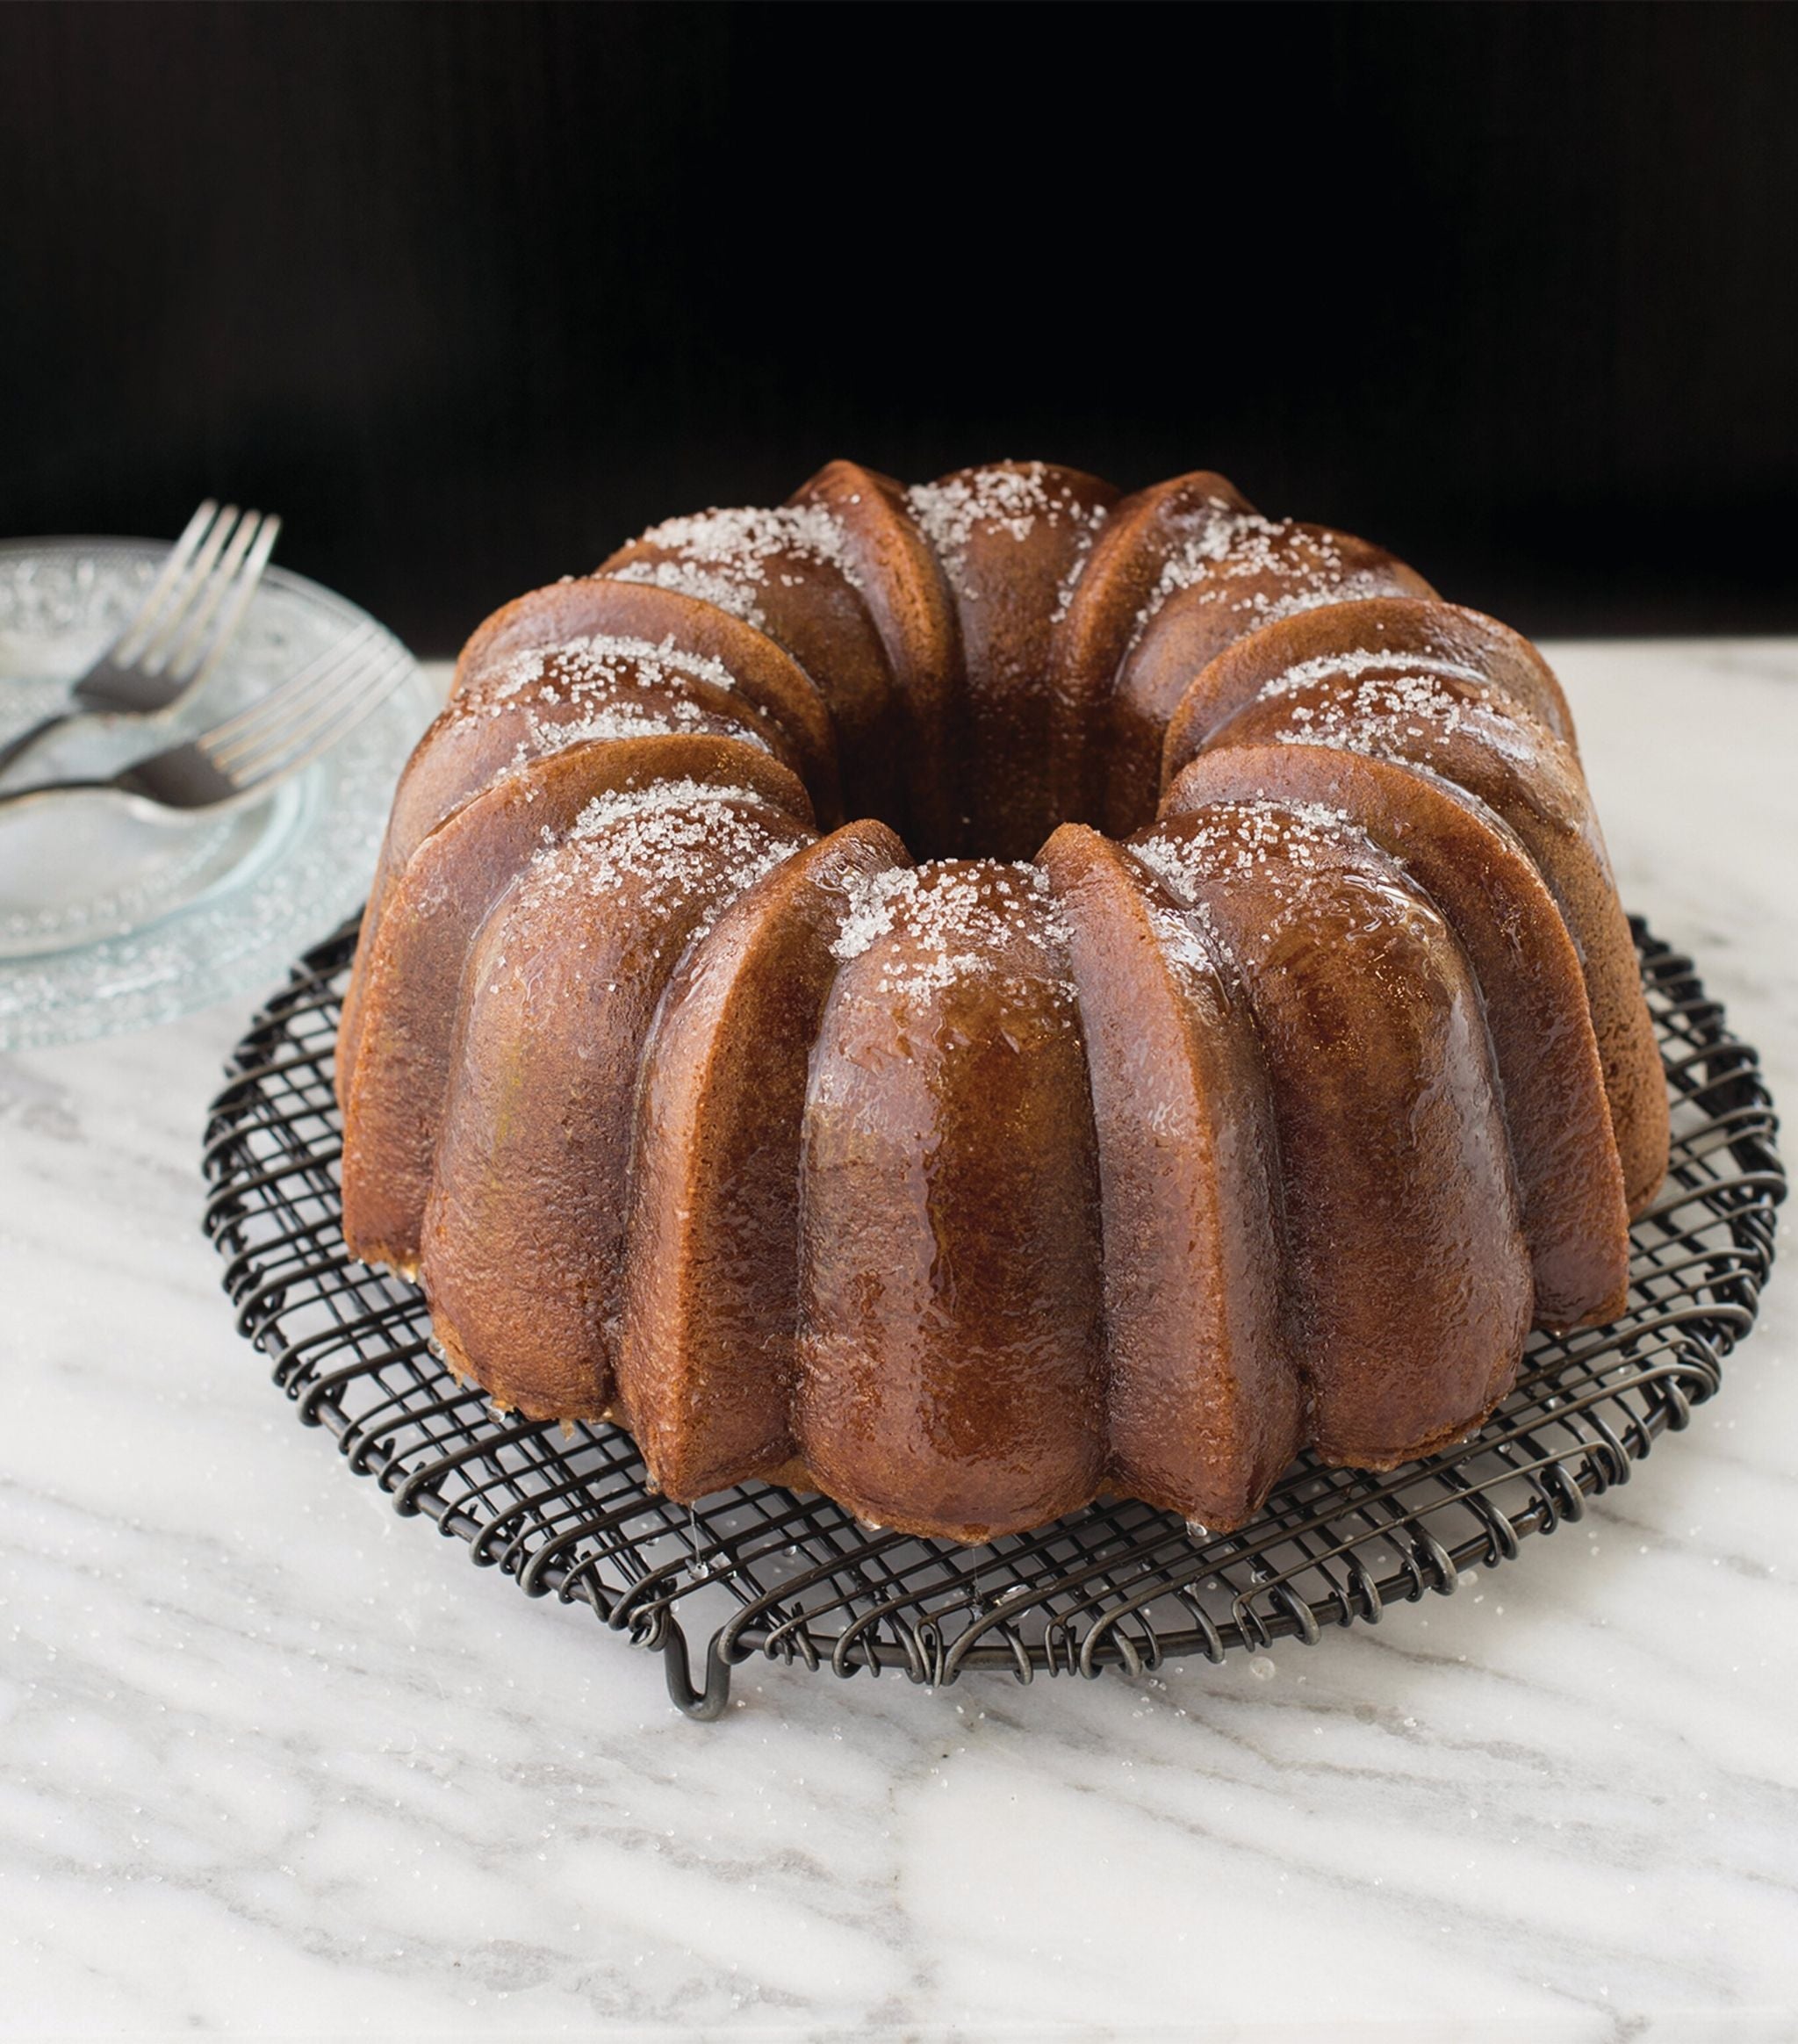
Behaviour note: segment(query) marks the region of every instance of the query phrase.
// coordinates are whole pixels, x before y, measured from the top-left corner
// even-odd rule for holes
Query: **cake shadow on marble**
[[[973,1542],[1047,1522],[1109,1492],[1223,1529],[1244,1523],[1301,1449],[1341,1466],[1385,1469],[1469,1434],[1513,1385],[1528,1330],[1606,1321],[1625,1303],[1630,1217],[1651,1201],[1666,1167],[1668,1101],[1635,959],[1557,683],[1534,648],[1363,540],[1256,514],[1221,477],[1197,472],[1125,498],[1095,478],[1037,463],[994,464],[915,489],[836,462],[778,509],[713,512],[659,525],[586,577],[526,595],[478,628],[399,789],[339,1033],[345,1233],[352,1254],[419,1278],[450,1367],[528,1417],[617,1420],[670,1497],[694,1500],[754,1476],[824,1491],[867,1522]]]

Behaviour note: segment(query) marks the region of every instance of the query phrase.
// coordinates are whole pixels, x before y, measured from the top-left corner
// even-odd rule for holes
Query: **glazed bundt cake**
[[[526,1416],[622,1422],[663,1491],[684,1501],[752,1477],[825,1491],[869,1522],[971,1542],[1044,1522],[1109,1491],[1220,1529],[1242,1524],[1298,1452],[1378,1470],[1465,1436],[1514,1383],[1528,1331],[1614,1318],[1625,1302],[1629,1223],[1666,1166],[1667,1099],[1634,957],[1558,685],[1530,644],[1360,539],[1259,515],[1219,476],[1192,473],[1125,499],[1093,477],[1041,464],[995,464],[916,488],[836,462],[778,509],[715,511],[657,526],[597,571],[520,598],[478,628],[398,792],[338,1039],[345,1231],[351,1253],[419,1278],[450,1366]]]

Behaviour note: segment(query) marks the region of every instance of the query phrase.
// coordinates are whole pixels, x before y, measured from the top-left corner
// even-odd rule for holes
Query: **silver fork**
[[[133,763],[108,778],[57,781],[0,793],[0,807],[75,792],[111,791],[163,809],[185,811],[206,810],[265,792],[306,766],[339,741],[390,695],[412,668],[411,656],[368,620],[314,661],[255,703],[195,738]]]
[[[111,647],[72,687],[70,706],[53,713],[0,747],[0,774],[50,731],[84,714],[146,716],[173,708],[203,682],[232,638],[259,583],[280,529],[281,519],[208,500],[200,505],[161,568],[132,621]]]

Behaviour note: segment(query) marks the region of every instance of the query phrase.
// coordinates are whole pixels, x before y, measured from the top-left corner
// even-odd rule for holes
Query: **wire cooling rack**
[[[915,1682],[947,1685],[967,1669],[1093,1675],[1112,1665],[1141,1671],[1177,1655],[1223,1656],[1379,1616],[1386,1604],[1455,1590],[1462,1571],[1514,1558],[1523,1539],[1574,1519],[1717,1388],[1723,1358],[1754,1321],[1786,1184],[1756,1053],[1732,1035],[1687,960],[1636,928],[1673,1107],[1672,1167],[1659,1199],[1636,1225],[1629,1311],[1610,1327],[1532,1340],[1519,1385],[1478,1435],[1462,1447],[1378,1476],[1295,1464],[1251,1526],[1210,1537],[1141,1503],[1104,1501],[1039,1530],[973,1549],[863,1528],[831,1501],[752,1483],[686,1508],[655,1493],[629,1436],[612,1427],[522,1421],[457,1384],[430,1351],[428,1315],[416,1287],[351,1262],[342,1247],[332,1061],[340,1000],[355,943],[354,924],[308,954],[240,1045],[207,1128],[205,1230],[220,1251],[240,1330],[264,1353],[303,1422],[327,1429],[352,1470],[377,1479],[402,1515],[423,1514],[530,1594],[586,1606],[610,1629],[663,1654],[672,1699],[697,1718],[723,1710],[734,1666],[756,1656],[842,1674],[896,1671]],[[707,1640],[695,1669],[688,1637]]]

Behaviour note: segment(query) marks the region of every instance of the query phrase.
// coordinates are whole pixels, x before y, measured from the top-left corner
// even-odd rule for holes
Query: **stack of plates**
[[[155,1023],[277,979],[296,951],[330,930],[363,898],[399,772],[437,702],[416,666],[391,697],[318,762],[250,807],[184,817],[147,813],[111,795],[81,795],[0,811],[0,1050],[52,1044]],[[0,544],[0,741],[50,712],[130,619],[167,552],[166,544],[125,539],[66,539]],[[66,775],[102,774],[213,724],[230,710],[264,694],[367,620],[356,607],[300,577],[270,567],[226,655],[197,698],[164,719],[83,720],[44,740],[5,774],[6,787]]]

